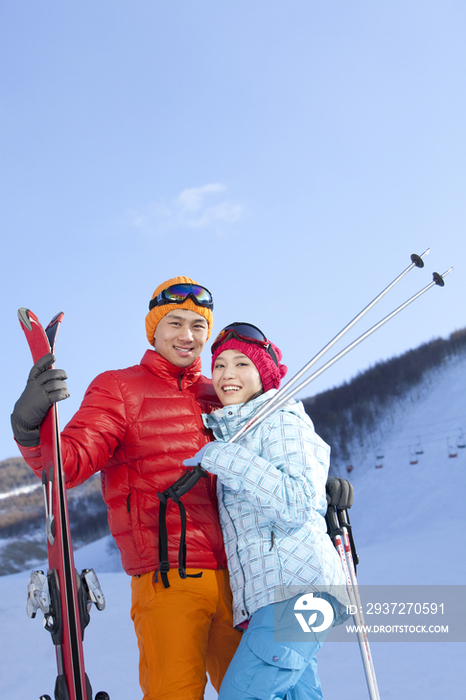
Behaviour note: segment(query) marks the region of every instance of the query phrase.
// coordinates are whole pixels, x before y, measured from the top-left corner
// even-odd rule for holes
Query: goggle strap
[[[268,342],[267,351],[278,368],[279,364],[278,358],[271,344],[269,343]]]

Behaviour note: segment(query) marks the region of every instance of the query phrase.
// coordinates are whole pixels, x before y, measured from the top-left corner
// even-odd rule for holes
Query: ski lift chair
[[[466,446],[466,444],[465,439],[463,433],[463,431],[460,427],[460,435],[457,442],[457,447],[460,449],[464,449]]]
[[[457,454],[457,450],[452,446],[449,438],[447,438],[448,450],[448,454],[449,458],[456,458],[458,453]]]

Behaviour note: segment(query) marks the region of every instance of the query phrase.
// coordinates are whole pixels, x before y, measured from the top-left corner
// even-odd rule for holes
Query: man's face
[[[201,353],[206,343],[208,332],[208,323],[204,317],[188,309],[175,309],[164,316],[157,325],[154,337],[154,347],[157,352],[174,365],[180,367],[188,367]]]

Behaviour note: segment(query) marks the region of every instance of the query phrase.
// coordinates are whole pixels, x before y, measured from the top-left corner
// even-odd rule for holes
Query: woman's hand
[[[326,496],[328,505],[336,506],[337,509],[341,510],[345,510],[352,507],[354,500],[354,489],[351,483],[345,479],[337,477],[328,477],[326,485]]]
[[[202,447],[192,458],[187,459],[183,461],[184,466],[189,467],[195,467],[202,466],[202,458],[208,447],[212,444],[218,444],[218,442],[214,443],[209,442]]]

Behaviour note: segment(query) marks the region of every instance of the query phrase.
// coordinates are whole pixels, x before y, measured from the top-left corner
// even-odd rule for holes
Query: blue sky
[[[177,274],[189,275],[211,289],[216,300],[214,333],[233,320],[247,320],[260,326],[282,350],[291,377],[410,263],[410,255],[432,247],[424,270],[413,270],[347,338],[348,342],[431,281],[431,274],[455,267],[443,290],[435,287],[312,384],[305,396],[342,383],[377,362],[465,326],[466,44],[464,2],[422,0],[381,2],[242,0],[151,1],[87,0],[71,3],[4,0],[0,13],[1,117],[0,142],[1,307],[2,343],[0,459],[17,454],[8,423],[12,405],[23,388],[31,364],[27,345],[16,318],[17,307],[30,307],[45,325],[58,310],[66,312],[57,347],[57,364],[68,371],[71,396],[60,408],[62,425],[71,417],[92,377],[103,370],[136,364],[148,346],[143,326],[148,302],[157,284]],[[206,351],[203,366],[211,374]]]

